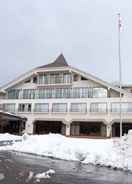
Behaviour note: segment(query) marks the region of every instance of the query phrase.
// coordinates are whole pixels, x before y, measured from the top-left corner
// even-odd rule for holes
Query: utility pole
[[[121,55],[121,43],[120,39],[121,27],[122,26],[121,23],[121,17],[119,12],[118,14],[118,53],[119,67],[119,82],[120,86],[119,84],[120,90],[120,105],[119,109],[120,119],[120,137],[122,137],[122,91],[121,93],[122,85],[122,70]]]

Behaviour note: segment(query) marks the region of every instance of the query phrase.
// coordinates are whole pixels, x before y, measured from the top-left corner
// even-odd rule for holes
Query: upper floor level
[[[6,85],[0,88],[0,99],[39,99],[60,98],[102,98],[119,97],[120,93],[120,89],[92,75],[70,66],[66,61],[63,55],[60,55],[53,63],[38,67],[22,75],[16,79],[12,81]],[[121,91],[122,95],[122,97],[128,97],[132,94],[122,89]]]

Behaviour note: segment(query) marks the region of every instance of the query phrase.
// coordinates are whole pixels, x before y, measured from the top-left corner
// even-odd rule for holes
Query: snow
[[[0,173],[0,181],[4,179],[5,177],[3,173]]]
[[[55,174],[55,171],[53,169],[49,169],[48,171],[41,173],[36,174],[35,177],[37,182],[40,182],[40,179],[47,179],[51,178],[51,176]]]
[[[28,182],[33,178],[34,174],[32,171],[30,171],[28,177],[26,181],[26,184]]]
[[[7,133],[3,134],[0,134],[0,141],[12,141],[10,140],[14,141],[17,140],[21,140],[21,136],[14,135]]]
[[[11,149],[11,150],[25,153],[29,153],[39,155],[52,157],[61,159],[68,160],[78,161],[85,164],[91,164],[111,167],[113,168],[117,168],[125,170],[129,170],[132,171],[132,129],[129,133],[121,138],[101,139],[87,139],[71,138],[63,136],[58,134],[38,135],[28,135],[26,134],[22,136],[22,142],[15,142],[12,146],[8,147],[5,148],[7,149]],[[52,172],[55,173],[51,169],[50,173],[39,173],[42,175],[37,175],[36,177],[38,180],[38,182],[41,177],[49,177]]]
[[[49,178],[56,173],[55,172],[53,169],[49,169],[48,171],[41,173],[36,174],[35,177],[36,178],[40,179],[45,178]]]
[[[33,179],[35,179],[36,182],[40,182],[41,179],[50,179],[52,175],[53,176],[55,173],[56,172],[52,169],[49,169],[48,171],[40,173],[35,174],[33,171],[29,171],[28,178],[26,179],[26,183],[27,183]]]

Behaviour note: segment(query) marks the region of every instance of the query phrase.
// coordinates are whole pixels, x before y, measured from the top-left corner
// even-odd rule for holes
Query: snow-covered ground
[[[0,134],[0,141],[8,141],[21,140],[21,136],[14,135],[7,133],[3,134]]]
[[[65,137],[61,135],[56,134],[40,135],[34,135],[30,136],[25,134],[22,138],[22,142],[15,142],[12,146],[8,146],[3,149],[10,149],[14,151],[16,151],[35,154],[38,155],[48,156],[56,158],[68,160],[79,161],[86,164],[90,163],[91,164],[97,164],[103,166],[107,166],[115,168],[120,168],[124,170],[128,170],[132,171],[132,131],[129,131],[128,135],[125,136],[121,139],[117,138],[109,139],[87,139],[71,138]]]

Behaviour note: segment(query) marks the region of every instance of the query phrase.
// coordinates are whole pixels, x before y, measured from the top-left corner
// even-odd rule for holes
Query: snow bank
[[[21,140],[21,136],[14,135],[7,133],[3,133],[5,134],[0,134],[0,141],[8,141],[13,140],[11,141],[17,140]]]
[[[0,173],[0,181],[4,179],[5,177],[3,173]]]
[[[126,170],[131,170],[132,172],[132,131],[130,131],[128,135],[125,136],[121,139],[118,138],[114,139],[90,139],[68,138],[61,135],[55,134],[44,135],[40,135],[24,136],[24,137],[23,141],[19,143],[15,143],[12,147],[13,150],[16,151],[46,156],[67,160],[79,161],[83,163],[88,164],[88,163],[98,165],[107,166],[115,168],[120,168]]]
[[[53,175],[55,174],[55,171],[51,169],[48,170],[48,171],[41,173],[36,174],[35,177],[37,179],[48,179]]]
[[[0,151],[4,150],[2,151],[6,150],[10,150],[13,148],[10,146],[16,142],[18,142],[22,141],[22,137],[20,136],[14,135],[7,133],[3,133],[5,134],[0,134]]]
[[[132,171],[132,131],[129,131],[128,135],[123,136],[122,139],[118,138],[108,139],[86,139],[72,138],[68,138],[58,134],[38,135],[32,135],[30,136],[25,134],[22,138],[22,142],[18,142],[11,146],[9,148],[15,151],[29,153],[57,158],[67,160],[79,161],[83,163],[88,164],[88,163],[97,165],[113,167],[114,168],[120,168],[124,170],[128,170]]]
[[[52,175],[53,176],[55,173],[56,172],[52,169],[49,169],[48,171],[40,173],[35,174],[34,172],[30,171],[29,172],[27,180],[26,178],[26,183],[28,183],[30,181],[35,179],[36,182],[40,182],[41,179],[50,179]]]

